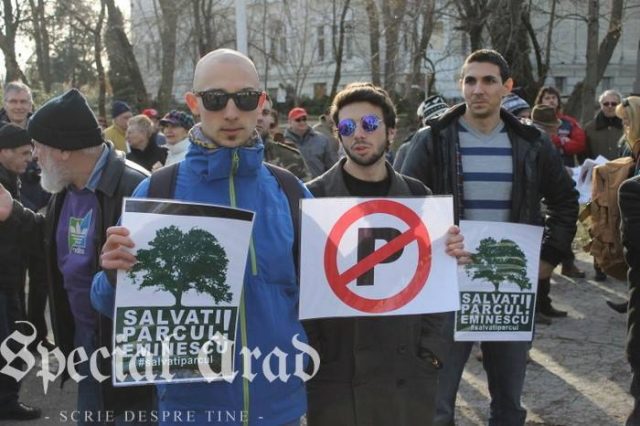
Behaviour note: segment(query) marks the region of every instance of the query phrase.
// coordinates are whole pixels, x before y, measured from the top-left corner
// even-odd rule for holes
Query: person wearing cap
[[[13,221],[0,222],[0,341],[5,342],[9,335],[17,329],[16,321],[20,321],[25,319],[21,308],[20,297],[23,281],[23,263],[28,250],[24,246],[24,242],[37,239],[30,237],[34,230]],[[32,147],[31,140],[24,129],[15,124],[9,123],[0,128],[0,183],[11,195],[15,200],[20,200],[20,182],[19,175],[25,171],[32,155]],[[41,414],[40,410],[20,402],[18,396],[20,385],[16,379],[6,374],[0,374],[0,420],[27,420],[39,418]],[[9,340],[10,348],[15,354],[22,348],[15,347],[15,340]],[[5,368],[6,362],[4,356],[0,358],[0,369]],[[31,328],[28,333],[32,333]]]
[[[264,161],[286,169],[292,173],[301,180],[305,182],[311,180],[311,175],[302,155],[298,149],[290,145],[275,141],[271,135],[271,127],[274,122],[274,110],[272,110],[272,103],[270,98],[267,94],[262,110],[258,116],[256,128],[261,137],[264,144]]]
[[[555,87],[549,86],[543,86],[538,93],[534,105],[544,104],[553,107],[561,123],[556,135],[552,136],[552,141],[561,153],[566,166],[571,167],[575,167],[575,156],[583,153],[586,148],[586,136],[583,129],[580,126],[575,118],[566,114],[562,110],[562,103],[560,93]]]
[[[435,119],[444,113],[449,107],[444,98],[439,95],[433,95],[423,101],[419,106],[417,110],[417,116],[420,126],[421,127],[428,126],[431,120]],[[410,146],[409,144],[415,133],[415,132],[409,135],[402,143],[398,149],[393,164],[395,170],[400,170],[405,159]]]
[[[313,130],[307,123],[308,115],[305,109],[300,107],[296,107],[291,110],[288,115],[288,126],[284,134],[285,142],[299,149],[302,154],[311,174],[314,178],[320,175],[330,168],[337,162],[338,158],[337,154],[331,147],[331,143],[326,136]]]
[[[531,115],[531,108],[529,104],[523,99],[515,93],[511,92],[505,96],[502,100],[502,107],[504,109],[518,118],[523,119],[529,119]]]
[[[140,165],[150,171],[158,169],[164,165],[167,157],[167,149],[156,144],[154,138],[153,122],[146,115],[140,114],[133,117],[129,120],[126,135],[128,145],[130,150],[126,158]]]
[[[183,160],[189,147],[189,132],[195,123],[192,114],[177,110],[172,110],[165,115],[159,122],[160,125],[166,138],[166,146],[168,153],[165,164],[166,166]]]
[[[20,298],[23,310],[27,313],[26,319],[35,326],[37,331],[37,339],[29,346],[32,352],[41,341],[46,348],[53,349],[53,344],[47,339],[48,331],[45,315],[47,298],[46,277],[44,266],[44,254],[38,250],[34,250],[24,257],[23,289],[20,293]],[[3,107],[0,111],[0,125],[7,123],[12,123],[22,128],[26,128],[28,120],[33,112],[33,102],[31,88],[22,82],[18,81],[11,81],[4,86],[3,99]],[[20,200],[22,204],[35,211],[43,209],[47,204],[51,195],[40,186],[40,170],[35,159],[33,157],[20,177],[21,188],[20,193]],[[28,280],[29,290],[26,295],[27,276]]]
[[[328,138],[331,143],[331,148],[335,151],[335,155],[339,157],[340,156],[339,152],[340,146],[338,139],[336,137],[336,130],[335,125],[332,120],[330,114],[330,110],[328,107],[318,118],[318,122],[311,128],[315,131],[324,135]]]
[[[100,346],[112,347],[111,320],[98,314],[91,305],[89,293],[93,275],[97,272],[100,252],[107,227],[116,224],[121,213],[123,197],[130,196],[135,188],[148,174],[144,169],[126,160],[123,152],[115,149],[111,143],[104,140],[100,127],[84,96],[74,88],[61,95],[50,99],[31,117],[27,129],[35,147],[34,153],[42,170],[42,186],[53,194],[44,217],[25,208],[4,189],[0,187],[0,220],[33,226],[42,226],[49,282],[52,323],[56,343],[66,359],[75,348],[82,347],[89,356]],[[77,373],[88,376],[78,383],[77,409],[84,414],[78,424],[85,424],[84,412],[96,417],[101,410],[114,410],[116,415],[126,409],[149,408],[151,404],[150,390],[146,388],[114,389],[109,379],[100,383],[89,372],[89,360],[77,364]],[[111,369],[111,359],[98,357],[100,371],[109,376]]]
[[[551,290],[550,277],[542,279],[539,279],[537,296],[536,301],[536,322],[543,324],[551,324],[551,318],[561,318],[567,316],[567,311],[557,309],[552,306],[552,301],[549,295]],[[535,105],[531,113],[531,121],[534,126],[543,132],[547,134],[550,139],[557,134],[558,130],[562,124],[561,120],[557,117],[555,108],[543,104]]]
[[[160,123],[160,114],[156,109],[152,108],[144,108],[141,114],[146,116],[152,121],[153,125],[153,139],[155,144],[159,146],[164,146],[166,143],[166,138],[162,131]]]
[[[575,234],[578,211],[578,195],[571,177],[566,173],[559,153],[553,147],[547,136],[534,127],[526,125],[501,107],[502,98],[511,91],[513,84],[508,63],[496,50],[482,49],[473,52],[465,60],[461,70],[459,84],[464,102],[450,108],[430,125],[417,132],[401,169],[402,173],[417,178],[439,195],[453,194],[455,220],[507,222],[544,226],[538,275],[540,279],[547,279],[570,246]],[[526,372],[529,341],[482,341],[483,365],[486,373],[491,400],[488,423],[492,425],[524,426],[527,413],[521,402]],[[442,369],[439,374],[437,411],[433,425],[455,425],[455,402],[464,367],[471,353],[473,342],[453,342],[454,314],[450,313],[446,327],[452,348],[444,359]],[[540,204],[543,197],[548,207],[546,214],[542,215]]]
[[[114,123],[103,132],[106,139],[112,142],[116,149],[124,152],[128,152],[128,148],[126,142],[126,132],[129,120],[133,115],[132,111],[128,104],[122,101],[117,100],[112,103],[111,114]]]

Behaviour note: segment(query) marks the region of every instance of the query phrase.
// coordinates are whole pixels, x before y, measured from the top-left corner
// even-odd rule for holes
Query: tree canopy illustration
[[[476,253],[471,254],[472,263],[465,265],[465,271],[470,278],[475,280],[478,279],[487,281],[491,283],[495,286],[495,292],[498,292],[500,284],[504,282],[511,282],[517,285],[521,290],[530,289],[532,285],[527,275],[527,260],[525,254],[517,244],[512,240],[504,239],[497,241],[493,238],[489,237],[481,240]]]
[[[138,261],[129,272],[129,277],[135,282],[141,279],[139,288],[150,287],[157,287],[161,291],[167,291],[175,297],[177,306],[181,306],[181,302],[183,293],[191,290],[212,296],[217,303],[231,301],[232,295],[230,288],[226,283],[228,260],[225,250],[218,242],[214,235],[202,229],[194,228],[184,233],[177,227],[173,225],[157,230],[155,237],[149,244],[151,248],[139,250],[136,255]]]

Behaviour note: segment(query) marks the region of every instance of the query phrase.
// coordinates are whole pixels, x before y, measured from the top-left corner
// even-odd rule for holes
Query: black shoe
[[[622,302],[620,303],[616,303],[609,300],[606,300],[606,304],[612,309],[617,312],[621,314],[623,314],[627,313],[628,307],[628,301]]]
[[[606,281],[607,279],[607,275],[603,272],[601,270],[597,270],[595,271],[594,280],[599,282]]]
[[[548,317],[555,318],[566,317],[569,313],[566,311],[557,310],[550,305],[547,307],[540,308],[540,313]]]
[[[41,410],[27,405],[17,401],[15,401],[4,406],[0,408],[0,420],[31,420],[36,419],[41,417]]]
[[[551,325],[552,323],[552,319],[539,312],[535,312],[535,322],[536,324],[547,325]]]
[[[562,275],[572,278],[585,278],[586,276],[585,272],[579,269],[576,265],[572,263],[572,264],[566,266],[566,267],[563,265],[561,272]]]

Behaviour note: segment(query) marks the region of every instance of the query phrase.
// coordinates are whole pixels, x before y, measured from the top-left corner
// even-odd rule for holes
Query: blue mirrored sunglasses
[[[364,115],[360,120],[361,125],[362,129],[368,133],[371,133],[377,130],[380,126],[381,120],[378,116],[374,115]],[[352,119],[348,118],[340,121],[337,126],[338,132],[342,137],[347,137],[352,136],[355,132],[357,125],[356,121]]]

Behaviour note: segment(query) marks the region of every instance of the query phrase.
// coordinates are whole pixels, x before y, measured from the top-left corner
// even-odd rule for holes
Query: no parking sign
[[[458,291],[455,259],[445,254],[446,231],[453,222],[452,197],[431,197],[427,198],[387,198],[383,199],[339,198],[305,199],[302,203],[300,318],[418,314],[456,310],[458,306]]]

